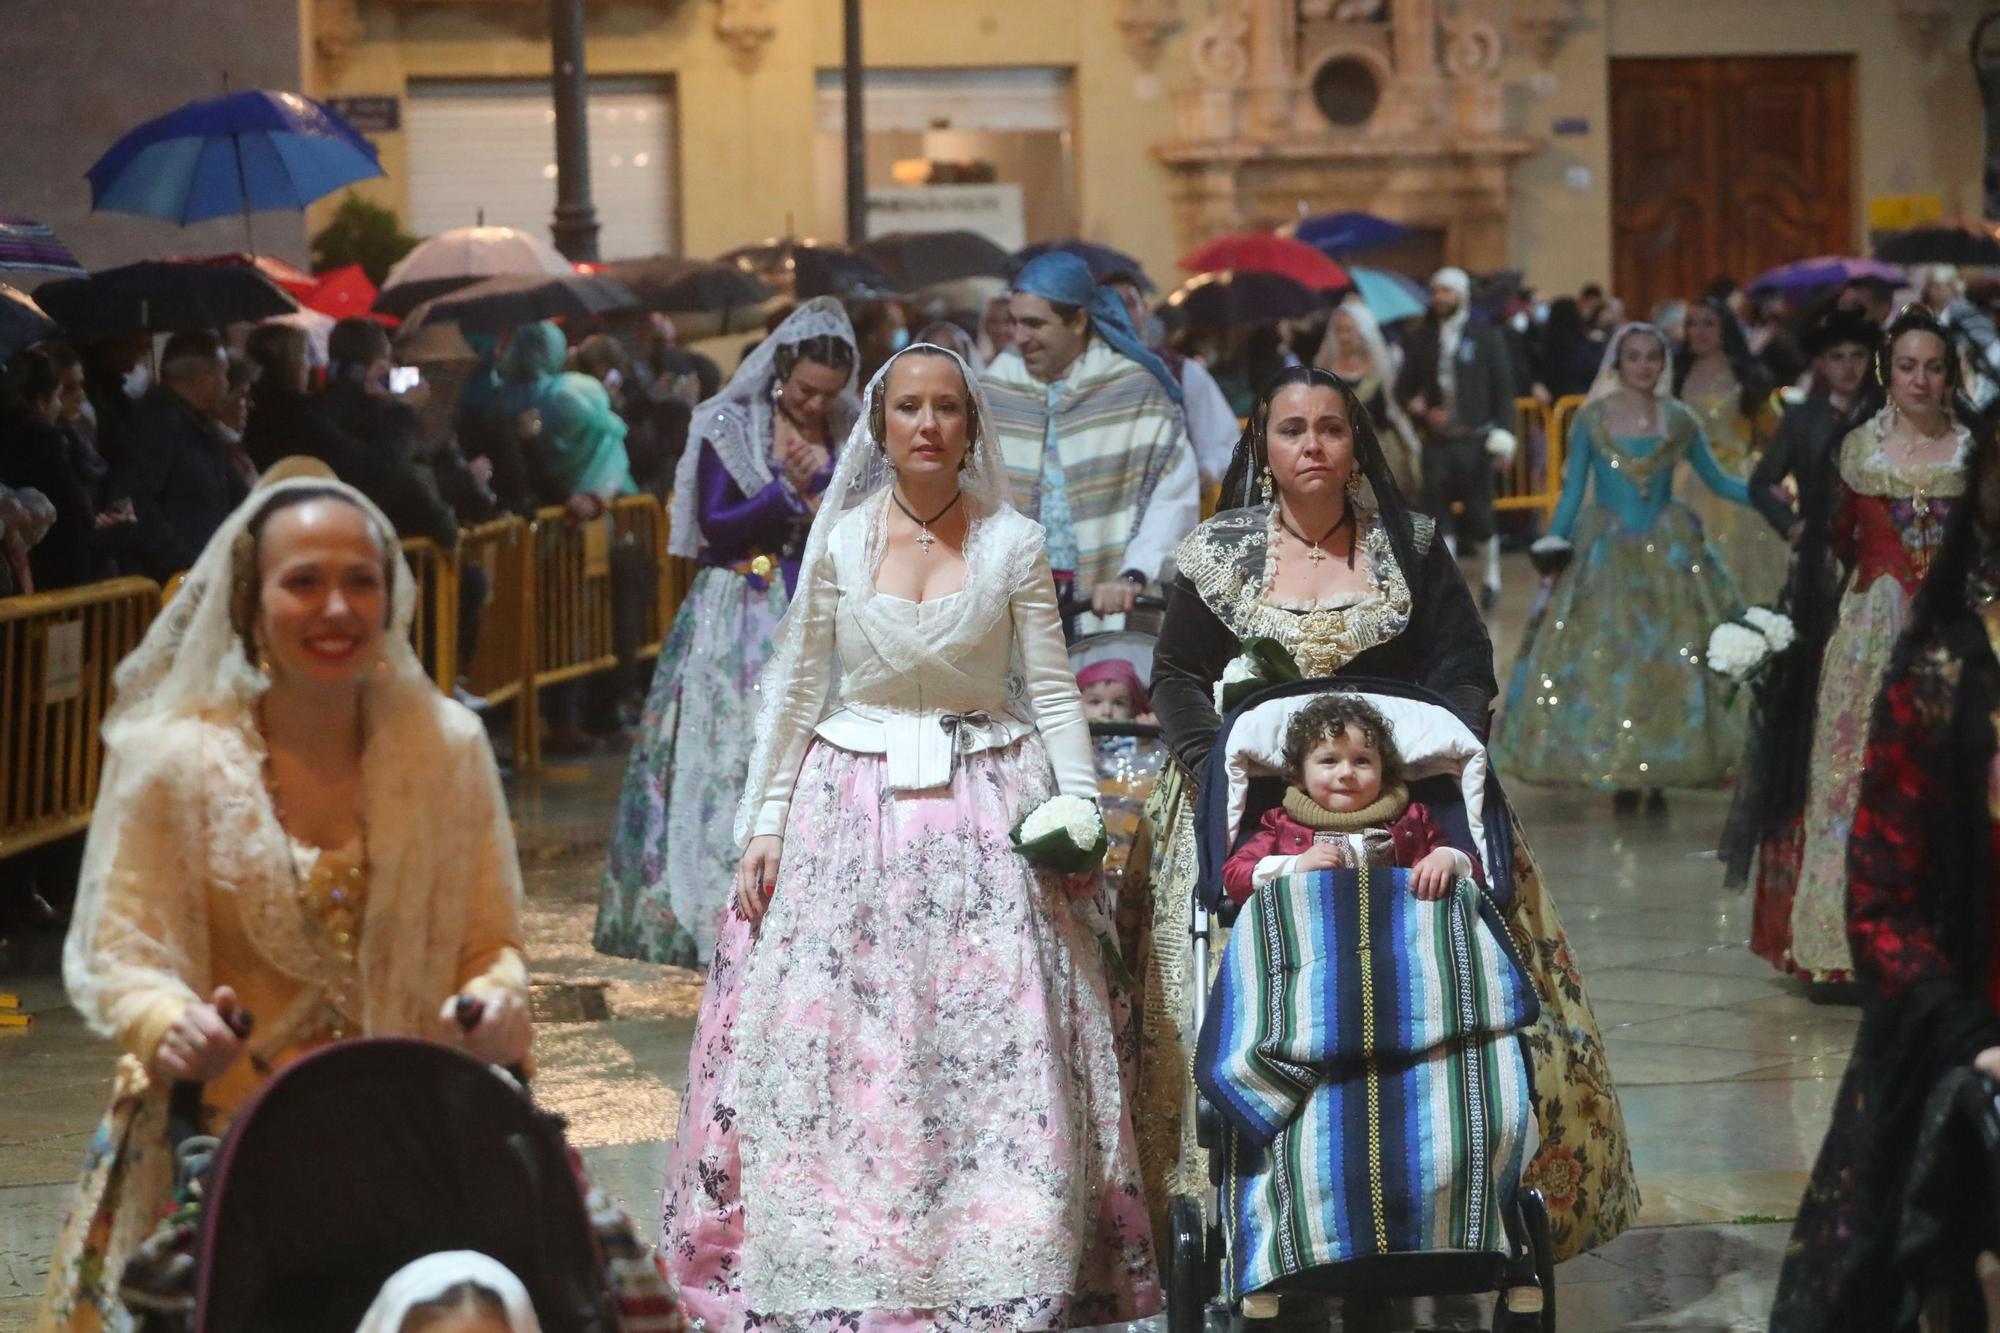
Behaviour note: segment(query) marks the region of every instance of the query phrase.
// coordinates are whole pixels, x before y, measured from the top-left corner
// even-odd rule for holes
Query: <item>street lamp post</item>
[[[553,71],[552,82],[555,119],[557,190],[552,232],[555,247],[573,262],[598,260],[599,223],[591,197],[583,0],[550,0]]]
[[[863,92],[864,71],[861,18],[861,0],[844,0],[844,78],[845,112],[844,122],[846,225],[848,244],[857,246],[867,239],[865,127]]]

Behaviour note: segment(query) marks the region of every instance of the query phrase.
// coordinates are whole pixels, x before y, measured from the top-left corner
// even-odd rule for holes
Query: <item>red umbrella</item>
[[[302,303],[309,308],[338,319],[354,316],[367,316],[391,327],[399,323],[394,317],[371,311],[371,307],[378,294],[378,289],[367,277],[361,265],[357,263],[320,274],[311,290],[301,296]]]
[[[1182,269],[1197,273],[1225,270],[1279,273],[1316,290],[1334,290],[1353,285],[1345,268],[1318,248],[1271,232],[1246,232],[1222,236],[1194,250],[1179,261]]]

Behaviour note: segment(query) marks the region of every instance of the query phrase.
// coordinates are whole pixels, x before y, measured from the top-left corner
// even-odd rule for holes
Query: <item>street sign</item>
[[[362,134],[376,134],[401,131],[401,99],[394,95],[364,95],[329,98],[328,106]]]

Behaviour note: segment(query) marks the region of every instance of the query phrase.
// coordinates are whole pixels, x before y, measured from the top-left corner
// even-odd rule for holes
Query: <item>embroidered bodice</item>
[[[1266,636],[1285,644],[1306,676],[1330,675],[1364,652],[1397,636],[1409,625],[1411,605],[1410,591],[1379,518],[1370,512],[1362,516],[1358,560],[1366,563],[1373,588],[1363,593],[1338,595],[1307,609],[1281,603],[1270,595],[1275,510],[1268,504],[1225,513],[1196,529],[1182,544],[1175,558],[1178,571],[1192,582],[1206,605],[1239,640]]]
[[[1680,399],[1695,415],[1703,435],[1720,466],[1732,475],[1746,475],[1751,465],[1756,423],[1741,412],[1742,389],[1731,375],[1720,387],[1703,391],[1685,390]]]
[[[1603,403],[1587,404],[1578,414],[1571,436],[1562,499],[1548,529],[1551,535],[1570,538],[1588,489],[1597,505],[1611,512],[1628,532],[1645,532],[1672,501],[1675,468],[1684,460],[1691,464],[1705,485],[1724,499],[1747,504],[1750,496],[1745,481],[1728,474],[1718,462],[1693,414],[1684,405],[1670,400],[1661,402],[1662,434],[1646,436],[1618,436],[1609,429]]]
[[[1887,432],[1873,421],[1851,431],[1841,446],[1839,505],[1833,531],[1833,550],[1852,568],[1851,591],[1862,592],[1882,577],[1893,577],[1913,597],[1941,546],[1947,519],[1964,490],[1969,436],[1963,439],[1952,457],[1942,462],[1915,465],[1893,461],[1882,448]]]

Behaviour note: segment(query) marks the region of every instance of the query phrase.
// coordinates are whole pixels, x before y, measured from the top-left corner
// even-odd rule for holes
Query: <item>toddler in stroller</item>
[[[1210,994],[1198,1000],[1197,1111],[1217,1193],[1199,1213],[1184,1199],[1174,1206],[1169,1305],[1176,1329],[1197,1327],[1212,1284],[1251,1321],[1298,1314],[1323,1319],[1322,1295],[1341,1295],[1345,1329],[1380,1320],[1387,1297],[1501,1291],[1496,1328],[1553,1329],[1553,1268],[1539,1199],[1518,1184],[1534,1127],[1522,1034],[1540,1008],[1503,924],[1494,867],[1507,864],[1488,836],[1488,780],[1484,748],[1438,700],[1402,684],[1314,681],[1266,689],[1229,717],[1203,780],[1199,813],[1202,904],[1195,911],[1195,968],[1205,970],[1211,925],[1240,911]]]

